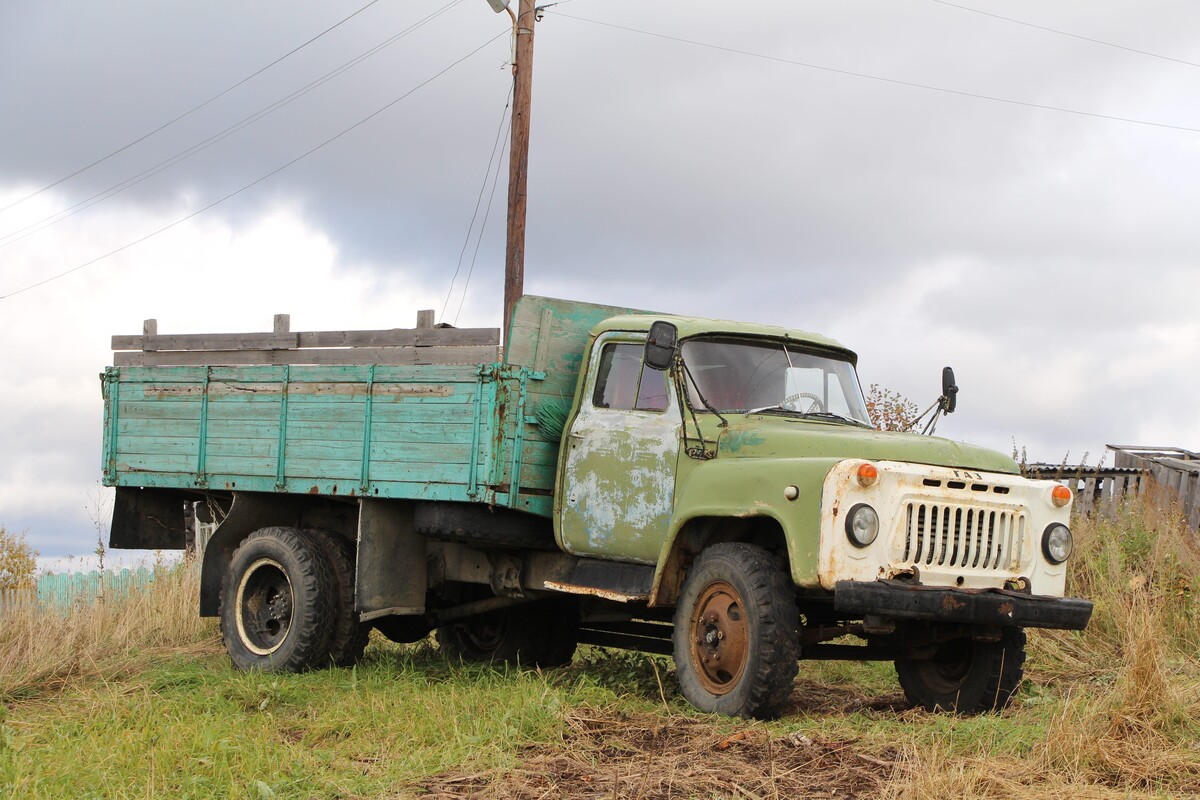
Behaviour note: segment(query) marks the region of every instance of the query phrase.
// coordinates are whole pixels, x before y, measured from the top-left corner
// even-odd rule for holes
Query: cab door
[[[563,549],[570,553],[655,563],[670,526],[679,451],[680,417],[673,391],[669,391],[667,373],[643,367],[644,336],[609,333],[600,338],[593,349],[579,409],[567,432],[560,495],[559,539]]]

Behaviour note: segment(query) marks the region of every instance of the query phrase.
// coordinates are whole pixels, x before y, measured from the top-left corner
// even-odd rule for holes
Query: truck
[[[568,663],[581,643],[673,656],[681,695],[700,711],[769,718],[786,705],[802,659],[891,660],[907,699],[929,709],[976,714],[1004,708],[1022,680],[1027,628],[1084,629],[1092,603],[1063,595],[1072,546],[1070,489],[1052,481],[1028,480],[1004,454],[930,435],[876,430],[868,417],[854,352],[831,338],[799,330],[527,296],[517,302],[501,353],[498,330],[434,327],[431,313],[412,330],[297,332],[280,316],[272,333],[160,335],[150,320],[141,336],[114,336],[114,364],[104,371],[103,483],[116,488],[110,543],[113,548],[184,549],[201,519],[212,532],[202,544],[199,614],[215,617],[234,668],[290,672],[356,662],[372,628],[398,643],[430,637],[452,658],[546,667]],[[948,378],[936,413],[952,411],[956,389]]]

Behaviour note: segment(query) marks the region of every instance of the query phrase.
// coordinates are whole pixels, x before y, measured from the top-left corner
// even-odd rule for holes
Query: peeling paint
[[[679,414],[672,396],[665,411],[643,411],[600,408],[593,405],[587,393],[566,437],[560,528],[562,541],[567,551],[582,555],[598,555],[655,564],[671,521],[679,445]],[[593,365],[588,384],[593,384],[595,369]]]
[[[1061,595],[1065,588],[1065,572],[1046,562],[1035,539],[1051,522],[1069,523],[1069,509],[1054,509],[1046,500],[1047,484],[1008,474],[973,472],[972,482],[962,482],[960,469],[891,461],[872,462],[879,468],[879,483],[862,488],[855,478],[859,459],[846,459],[833,468],[824,481],[822,511],[818,575],[821,585],[831,589],[838,580],[874,580],[881,576],[918,576],[920,585],[971,589],[1000,588],[1016,578],[1027,576],[1038,594]],[[860,502],[872,506],[880,519],[877,539],[865,548],[850,545],[838,510],[851,508]]]
[[[552,581],[544,581],[544,588],[551,590],[573,594],[593,596],[612,601],[624,603],[645,601],[649,596],[645,594],[626,594],[595,587],[583,586]]]

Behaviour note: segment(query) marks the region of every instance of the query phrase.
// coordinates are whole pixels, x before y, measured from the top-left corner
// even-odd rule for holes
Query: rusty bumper
[[[1001,589],[971,590],[918,586],[892,581],[838,581],[834,590],[834,606],[836,611],[855,615],[876,615],[888,618],[925,620],[937,622],[1083,630],[1091,617],[1093,603],[1082,599],[1032,595]]]

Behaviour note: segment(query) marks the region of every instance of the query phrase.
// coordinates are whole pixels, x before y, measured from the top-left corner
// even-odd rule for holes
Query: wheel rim
[[[936,691],[943,693],[954,692],[961,687],[971,671],[974,654],[973,642],[960,638],[942,645],[933,659],[922,663],[922,668],[927,684]]]
[[[467,645],[482,653],[493,653],[503,641],[507,626],[507,617],[502,614],[488,614],[462,624],[459,630]]]
[[[737,686],[744,671],[748,653],[749,631],[743,601],[737,590],[727,582],[717,581],[705,587],[694,604],[690,622],[692,659],[701,684],[705,690],[715,695],[726,695]]]
[[[243,645],[256,655],[267,656],[277,651],[286,639],[293,620],[294,606],[292,589],[287,574],[277,561],[267,558],[261,558],[252,563],[242,576],[236,596],[236,615],[237,631]]]

